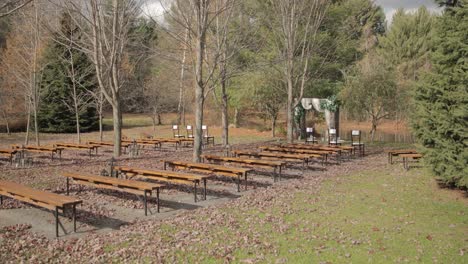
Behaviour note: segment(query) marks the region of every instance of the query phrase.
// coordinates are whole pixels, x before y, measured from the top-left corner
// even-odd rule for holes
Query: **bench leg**
[[[245,190],[249,189],[248,188],[247,173],[244,173],[245,186]]]
[[[69,195],[69,179],[67,176],[66,181],[66,187],[67,195]]]
[[[145,216],[147,216],[147,191],[145,191],[144,194],[144,204]]]
[[[237,189],[238,192],[240,192],[240,184],[241,178],[240,174],[238,174]]]
[[[159,214],[160,210],[160,192],[159,188],[156,189],[157,199],[157,211]]]
[[[74,227],[74,231],[76,234],[76,204],[73,204],[73,215],[72,215]]]
[[[3,203],[3,196],[0,195],[0,205],[4,204]]]
[[[56,236],[58,239],[59,235],[59,216],[58,209],[56,206],[55,211],[55,226]]]
[[[194,185],[194,201],[196,204],[197,200],[197,183],[195,180]]]
[[[204,192],[203,196],[204,200],[206,200],[207,190],[206,178],[203,179],[204,188]]]
[[[279,172],[278,177],[279,175],[279,181],[281,181],[282,167],[280,164],[279,168]]]

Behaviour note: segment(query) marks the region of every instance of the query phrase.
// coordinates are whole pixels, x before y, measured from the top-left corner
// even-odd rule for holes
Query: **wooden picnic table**
[[[51,210],[54,212],[55,220],[56,224],[55,225],[56,238],[59,236],[59,211],[60,209],[64,215],[67,208],[72,208],[72,216],[74,227],[74,232],[76,232],[76,205],[83,203],[81,200],[75,198],[39,190],[35,189],[19,184],[13,182],[0,180],[0,204],[4,203],[3,202],[3,197],[9,197],[20,201]]]
[[[142,195],[144,198],[144,205],[145,215],[147,215],[147,196],[152,194],[153,191],[156,190],[157,207],[157,211],[160,212],[160,202],[159,198],[160,188],[165,185],[144,182],[124,179],[93,175],[89,175],[74,173],[66,172],[61,175],[67,178],[67,182],[66,180],[67,196],[69,193],[69,186],[70,184],[69,179],[73,179],[75,183],[83,185],[88,186],[119,191],[133,194],[138,195]]]
[[[273,168],[274,176],[274,181],[277,182],[277,175],[280,181],[281,177],[282,168],[287,164],[282,161],[271,161],[256,159],[247,159],[232,157],[224,157],[212,155],[201,155],[201,158],[210,162],[221,162],[225,163],[238,164],[243,166],[254,167],[269,168]]]
[[[152,170],[142,169],[124,166],[115,166],[113,169],[119,173],[124,174],[128,177],[138,176],[153,180],[174,183],[193,184],[194,188],[194,201],[197,202],[197,188],[203,181],[203,199],[206,200],[207,187],[206,180],[212,176],[206,175],[199,175],[177,172],[170,171],[166,170]]]
[[[210,164],[200,163],[196,163],[177,161],[164,161],[164,171],[169,167],[173,169],[177,169],[195,171],[197,172],[213,174],[237,178],[237,188],[239,193],[240,191],[241,176],[245,181],[245,189],[247,189],[247,174],[252,171],[252,169],[227,167],[223,166]]]

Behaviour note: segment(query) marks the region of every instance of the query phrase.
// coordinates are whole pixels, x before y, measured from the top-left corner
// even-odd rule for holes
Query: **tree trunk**
[[[276,134],[275,135],[276,125],[277,116],[272,116],[271,119],[271,125],[272,133],[272,137],[275,138]]]
[[[228,109],[228,97],[226,89],[226,66],[223,62],[222,70],[221,85],[221,91],[222,101],[221,105],[222,107],[221,111],[222,115],[222,141],[223,147],[226,147],[229,143],[229,130]]]
[[[11,134],[10,131],[8,118],[4,110],[2,110],[2,115],[5,122],[7,135],[10,135]]]
[[[157,116],[157,125],[162,125],[162,122],[161,115],[158,111]]]
[[[113,101],[113,120],[114,140],[114,149],[113,154],[115,158],[120,156],[121,154],[121,144],[122,124],[122,118],[119,99]]]
[[[40,146],[39,133],[38,123],[37,116],[37,104],[34,104],[33,115],[34,113],[34,121],[35,137],[36,145],[39,146]]]
[[[237,128],[239,127],[240,117],[240,112],[238,108],[236,106],[235,110],[233,124],[234,122],[234,127]]]
[[[374,142],[375,134],[377,127],[377,122],[374,118],[372,121],[372,127],[370,132],[371,136],[371,142]]]
[[[30,100],[28,104],[27,119],[27,124],[25,138],[25,145],[28,145],[29,143],[29,138],[31,118],[31,103]]]
[[[81,142],[80,132],[79,115],[77,107],[76,109],[75,107],[76,111],[75,115],[76,123],[77,139],[77,143],[80,144]]]
[[[204,101],[203,88],[198,84],[195,91],[196,97],[195,121],[195,131],[194,140],[193,161],[196,162],[200,162],[200,156],[202,152],[202,139],[203,141],[202,135],[203,109],[204,105]]]
[[[102,112],[99,112],[99,134],[100,140],[102,143],[103,139],[103,121]]]
[[[180,125],[182,119],[182,115],[184,111],[184,102],[185,98],[184,93],[184,84],[185,68],[186,54],[186,50],[185,46],[187,42],[188,38],[189,30],[187,27],[185,34],[183,46],[184,45],[183,55],[182,53],[181,69],[179,87],[179,94],[178,111],[177,124]],[[184,120],[184,124],[185,126],[185,122]]]
[[[288,76],[288,82],[287,80],[288,89],[287,108],[286,106],[287,116],[287,142],[292,144],[293,140],[293,131],[294,121],[292,103],[293,105],[293,87],[292,76]]]

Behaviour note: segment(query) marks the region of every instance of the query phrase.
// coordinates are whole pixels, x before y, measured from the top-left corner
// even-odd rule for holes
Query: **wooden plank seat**
[[[161,211],[160,210],[160,202],[159,198],[160,188],[165,185],[144,182],[124,179],[114,178],[102,176],[93,175],[89,175],[74,173],[66,172],[61,175],[67,178],[66,184],[67,194],[68,196],[69,192],[69,187],[70,183],[69,179],[72,179],[77,184],[94,187],[119,191],[143,196],[145,215],[147,215],[147,196],[152,194],[154,190],[156,190],[157,208],[157,212]]]
[[[403,154],[416,154],[417,152],[417,150],[415,149],[401,149],[397,150],[389,150],[385,151],[388,153],[388,162],[391,164],[393,164],[393,157],[397,157]]]
[[[349,146],[332,145],[330,146],[315,145],[305,144],[297,144],[291,143],[293,144],[282,144],[278,147],[289,148],[307,149],[312,150],[320,150],[329,151],[333,152],[337,154],[341,154],[342,152],[351,153],[353,152],[353,147]]]
[[[122,142],[131,144],[136,143],[137,145],[144,146],[148,146],[161,149],[161,144],[159,141],[155,141],[148,139],[134,139],[132,140],[122,140]]]
[[[262,159],[273,160],[281,160],[290,161],[295,162],[293,161],[298,161],[302,162],[303,167],[308,166],[310,159],[315,158],[320,158],[322,161],[322,166],[324,162],[324,156],[317,154],[292,154],[284,153],[264,152],[260,152],[238,151],[234,151],[232,152],[235,156],[240,157],[250,157]]]
[[[0,204],[3,204],[3,196],[8,197],[27,203],[53,211],[55,218],[55,227],[56,237],[59,237],[59,209],[63,214],[70,209],[72,210],[72,217],[74,228],[74,232],[76,232],[76,205],[82,204],[82,201],[73,197],[66,196],[35,189],[19,184],[13,182],[0,180]]]
[[[240,191],[241,178],[243,178],[245,182],[245,189],[247,189],[247,174],[253,169],[228,167],[217,165],[201,163],[194,163],[178,161],[164,161],[164,169],[165,171],[168,167],[173,169],[187,170],[204,173],[219,175],[230,177],[234,177],[237,178],[237,188],[239,193]]]
[[[409,163],[411,159],[414,162],[416,162],[420,160],[423,156],[422,154],[416,153],[406,153],[404,154],[400,154],[400,156],[403,160],[403,167],[407,170],[409,170]]]
[[[99,146],[98,145],[82,144],[64,143],[55,143],[54,145],[55,147],[59,147],[65,149],[85,150],[89,151],[89,155],[91,156],[93,152],[97,155]]]
[[[154,170],[140,169],[131,167],[119,166],[115,166],[114,170],[129,177],[137,176],[144,177],[148,179],[173,183],[189,184],[193,184],[194,188],[194,201],[197,202],[197,186],[200,187],[200,184],[203,183],[203,200],[206,200],[206,183],[207,179],[211,177],[207,175],[199,175],[176,172],[165,170]]]
[[[54,158],[54,154],[56,154],[60,157],[58,158],[61,159],[61,154],[63,149],[62,147],[44,146],[34,146],[30,145],[24,146],[16,145],[12,145],[12,148],[18,150],[29,152],[40,153],[49,153],[51,156],[52,161]]]
[[[174,144],[175,149],[177,150],[181,143],[181,139],[183,138],[153,138],[152,140],[159,142],[161,143],[159,144],[165,143],[170,144]]]
[[[114,147],[114,143],[109,141],[88,141],[87,144],[89,145],[93,145],[103,147]],[[132,145],[131,143],[123,142],[121,142],[121,148],[125,154],[130,145]]]
[[[325,161],[325,163],[327,162],[328,158],[329,155],[336,154],[336,152],[324,150],[315,150],[309,149],[291,148],[275,147],[267,146],[260,146],[259,148],[264,152],[282,153],[295,154],[314,154],[321,155]]]
[[[12,164],[14,156],[18,153],[18,150],[16,149],[0,149],[0,155],[6,157],[9,161],[10,165]]]
[[[220,162],[234,164],[238,164],[244,166],[252,167],[269,168],[273,168],[274,176],[274,182],[281,180],[281,175],[282,169],[287,163],[280,161],[271,161],[256,159],[247,159],[232,157],[226,157],[211,155],[201,155],[201,158],[209,162]]]

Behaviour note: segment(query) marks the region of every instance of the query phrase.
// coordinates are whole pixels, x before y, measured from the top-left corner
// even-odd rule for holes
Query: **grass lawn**
[[[424,169],[414,169],[405,173],[399,164],[382,168],[372,169],[353,174],[325,180],[316,196],[297,190],[286,203],[290,206],[273,206],[260,209],[246,209],[224,208],[224,213],[228,216],[226,221],[237,227],[232,229],[229,224],[211,226],[207,241],[200,234],[200,239],[207,243],[195,243],[186,249],[174,251],[174,257],[180,261],[200,261],[208,263],[216,263],[222,261],[215,256],[219,251],[219,245],[227,244],[231,240],[245,239],[246,244],[236,249],[231,249],[231,254],[236,262],[295,263],[386,263],[390,262],[455,263],[468,263],[468,220],[467,201],[459,191],[438,189],[434,181]],[[172,226],[167,228],[166,234],[168,238],[180,232],[180,228]],[[205,223],[207,219],[197,219]]]

